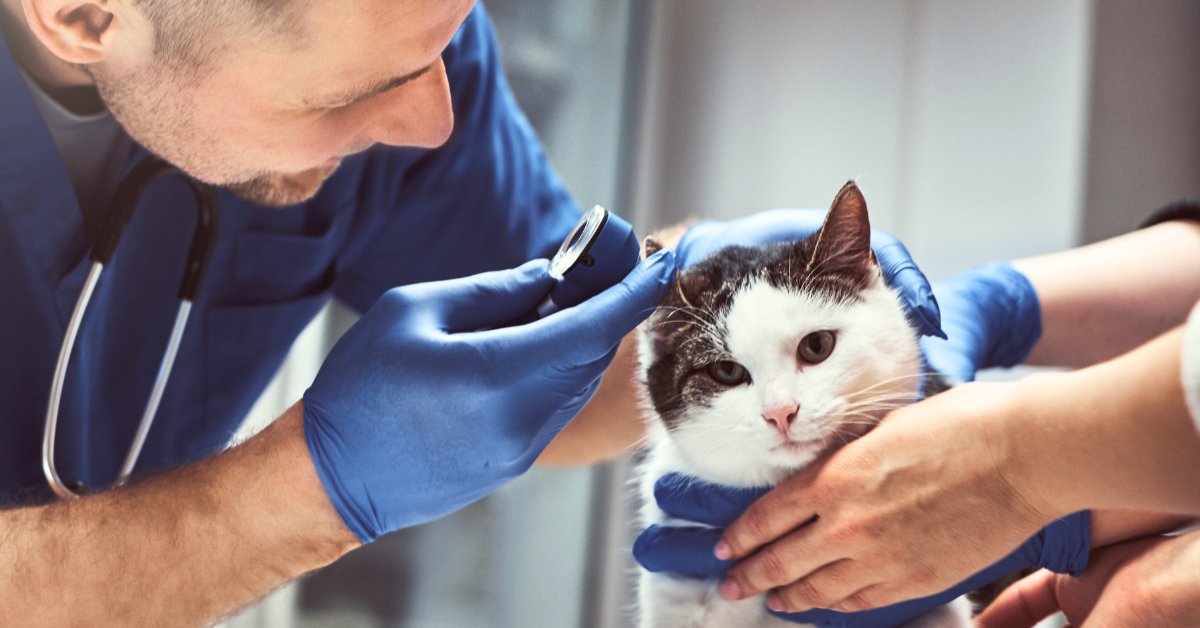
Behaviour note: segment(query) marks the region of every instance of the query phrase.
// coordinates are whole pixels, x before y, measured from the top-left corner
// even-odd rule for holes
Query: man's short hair
[[[155,28],[155,53],[176,70],[198,72],[208,69],[221,53],[229,49],[235,37],[272,37],[278,39],[301,34],[303,29],[303,13],[310,0],[135,0],[134,4],[147,18]]]

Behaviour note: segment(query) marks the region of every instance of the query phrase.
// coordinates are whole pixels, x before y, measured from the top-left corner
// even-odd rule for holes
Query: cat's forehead
[[[736,294],[729,310],[724,317],[727,349],[736,357],[750,358],[761,355],[765,356],[778,350],[791,351],[794,347],[780,343],[781,339],[792,342],[813,331],[825,329],[838,329],[844,326],[848,307],[847,302],[835,301],[820,293],[798,291],[792,288],[780,287],[765,281],[752,281]]]

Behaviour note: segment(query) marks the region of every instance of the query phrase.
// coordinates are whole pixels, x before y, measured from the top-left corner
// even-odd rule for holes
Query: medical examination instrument
[[[637,265],[640,248],[632,225],[598,205],[584,214],[563,242],[550,264],[549,273],[557,282],[548,296],[537,308],[538,317],[544,317],[556,311],[577,305],[617,283]]]
[[[218,203],[216,193],[211,187],[190,178],[173,166],[155,157],[147,157],[136,166],[119,185],[101,225],[92,232],[91,266],[69,322],[60,350],[51,387],[46,417],[42,451],[42,466],[47,482],[58,497],[65,500],[81,497],[74,487],[68,487],[59,476],[55,462],[55,445],[61,398],[72,351],[89,303],[102,273],[114,255],[121,237],[141,197],[152,181],[161,176],[175,174],[182,176],[190,185],[195,195],[198,218],[179,291],[180,304],[171,334],[141,420],[114,486],[124,485],[131,474],[143,447],[172,370],[192,306],[214,246],[218,228]]]
[[[533,260],[516,269],[488,272],[457,279],[405,285],[385,292],[337,342],[303,397],[303,431],[316,472],[344,523],[364,543],[391,531],[439,518],[483,497],[528,470],[548,444],[594,395],[622,340],[654,309],[673,282],[676,268],[672,251],[663,250],[648,258],[608,289],[582,303],[524,325],[504,325],[524,314],[554,286],[546,259]]]

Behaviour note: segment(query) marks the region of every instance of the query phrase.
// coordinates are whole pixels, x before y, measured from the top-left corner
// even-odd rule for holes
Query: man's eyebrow
[[[303,106],[313,108],[346,106],[378,95],[398,87],[418,78],[428,72],[433,67],[430,65],[411,73],[386,80],[372,83],[365,87],[340,93],[330,94],[317,98],[303,100]]]

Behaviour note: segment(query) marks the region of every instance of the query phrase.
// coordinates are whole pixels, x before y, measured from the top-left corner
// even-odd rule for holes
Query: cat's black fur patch
[[[776,288],[818,296],[838,305],[858,300],[878,271],[870,245],[870,228],[862,195],[852,182],[841,190],[820,231],[804,241],[755,247],[731,246],[720,250],[680,274],[674,289],[669,292],[649,322],[654,360],[646,370],[647,387],[652,405],[670,430],[678,425],[687,407],[708,405],[725,387],[705,375],[708,364],[731,357],[725,342],[727,331],[719,326],[737,294],[753,281],[763,281]],[[660,245],[647,241],[647,250]]]

